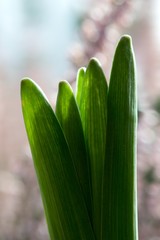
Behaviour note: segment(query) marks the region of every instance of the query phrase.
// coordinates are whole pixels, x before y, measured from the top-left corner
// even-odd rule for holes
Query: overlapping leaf
[[[94,240],[94,237],[85,203],[81,189],[69,150],[64,135],[60,126],[51,107],[39,88],[30,80],[27,79],[22,81],[21,90],[22,105],[24,120],[32,152],[33,158],[42,196],[44,206],[50,234],[51,240],[80,240],[84,239],[89,240]]]
[[[64,81],[59,84],[59,89],[56,107],[56,116],[41,90],[29,79],[23,80],[21,90],[23,114],[40,187],[46,215],[50,232],[51,240],[137,240],[137,216],[136,175],[136,135],[137,113],[136,85],[134,59],[131,41],[130,37],[124,35],[121,39],[117,47],[114,58],[110,80],[109,91],[105,77],[101,67],[96,59],[91,59],[87,68],[82,68],[78,71],[77,80],[77,84],[76,101],[69,83]]]
[[[78,79],[77,94],[76,94],[81,116],[84,133],[87,151],[87,155],[89,159],[90,165],[91,178],[92,194],[92,206],[93,226],[96,237],[96,239],[100,239],[101,229],[101,214],[102,180],[104,164],[105,153],[106,141],[106,135],[107,113],[107,97],[108,89],[106,79],[99,63],[95,59],[91,59],[87,68],[86,73],[81,68],[81,72],[79,72]]]
[[[81,120],[79,112],[73,92],[68,82],[62,81],[59,85],[59,89],[57,98],[56,107],[56,114],[68,143],[73,160],[77,173],[80,183],[84,196],[86,203],[89,215],[91,218],[91,187],[89,169],[89,165],[86,153],[85,142],[84,137]]]

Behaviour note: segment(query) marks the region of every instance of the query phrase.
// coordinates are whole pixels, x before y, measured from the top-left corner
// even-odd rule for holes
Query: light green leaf
[[[83,86],[82,86],[84,81],[86,70],[87,69],[83,67],[79,69],[77,74],[76,85],[77,89],[76,90],[76,101],[79,106],[81,99],[81,95],[83,92]]]
[[[104,74],[100,65],[96,59],[91,59],[88,66],[85,75],[82,71],[81,75],[79,74],[77,86],[77,101],[79,106],[82,123],[86,144],[87,154],[89,159],[91,172],[91,176],[92,198],[92,206],[93,226],[96,237],[96,239],[100,239],[101,229],[101,214],[102,186],[102,182],[104,163],[105,154],[106,138],[107,110],[107,93],[108,89],[106,80]]]
[[[62,128],[65,136],[68,143],[69,147],[74,163],[77,173],[79,180],[84,196],[89,214],[90,218],[91,216],[91,187],[89,169],[89,165],[86,153],[85,143],[82,125],[79,112],[71,86],[65,81],[63,81],[59,83],[59,88],[56,105],[56,114]]]
[[[83,196],[69,150],[64,135],[55,115],[50,105],[42,92],[33,81],[26,79],[21,82],[21,93],[23,114],[26,128],[34,161],[36,171],[39,183],[49,229],[51,240],[94,240],[94,238],[88,214]]]
[[[112,69],[109,88],[108,101],[107,135],[106,156],[104,176],[103,203],[103,217],[102,240],[137,240],[137,216],[136,175],[136,137],[137,115],[136,83],[135,74],[135,70],[133,53],[131,40],[129,36],[123,36],[119,42],[115,54]]]

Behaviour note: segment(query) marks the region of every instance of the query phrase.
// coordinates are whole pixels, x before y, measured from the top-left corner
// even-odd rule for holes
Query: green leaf
[[[63,81],[59,83],[59,88],[56,105],[56,114],[62,128],[65,136],[68,143],[69,147],[74,163],[77,173],[79,180],[84,196],[89,214],[90,218],[91,216],[91,186],[90,182],[89,165],[86,153],[85,143],[82,125],[79,112],[75,98],[72,90],[70,86],[66,81]]]
[[[77,90],[77,101],[79,106],[82,122],[86,144],[87,153],[90,164],[91,174],[92,200],[93,198],[92,205],[93,227],[96,237],[96,239],[100,239],[101,231],[101,211],[102,189],[102,179],[103,175],[105,154],[106,138],[107,109],[107,95],[108,89],[106,80],[103,72],[101,67],[96,59],[91,59],[87,68],[86,73],[80,72],[78,77]]]
[[[108,105],[107,132],[106,155],[104,177],[103,202],[103,216],[102,239],[105,240],[137,240],[137,215],[136,172],[136,137],[137,115],[136,83],[135,74],[134,58],[133,53],[131,39],[129,36],[123,36],[119,42],[115,54],[111,74],[108,97]]]
[[[77,86],[76,93],[76,101],[79,106],[81,100],[81,96],[83,93],[83,86],[82,86],[84,81],[86,70],[87,69],[83,67],[79,69],[77,75],[76,84],[77,82],[76,88]]]
[[[23,114],[26,128],[34,161],[34,163],[38,179],[42,196],[44,207],[49,229],[51,240],[73,240],[77,239],[80,240],[84,239],[89,240],[89,239],[94,240],[93,234],[88,214],[83,196],[72,159],[62,130],[52,109],[46,98],[42,92],[33,81],[26,79],[21,82],[21,93]]]

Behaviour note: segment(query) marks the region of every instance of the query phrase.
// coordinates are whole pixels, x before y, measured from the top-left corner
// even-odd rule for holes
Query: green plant
[[[136,135],[137,113],[136,85],[134,60],[131,39],[129,36],[123,36],[120,40],[116,49],[111,74],[109,88],[101,67],[96,59],[91,59],[87,68],[82,68],[78,71],[77,82],[76,97],[69,84],[64,81],[60,82],[59,87],[55,113],[45,96],[37,85],[31,79],[23,79],[21,85],[22,109],[26,128],[41,192],[43,202],[51,240],[138,240],[137,228],[136,163]]]

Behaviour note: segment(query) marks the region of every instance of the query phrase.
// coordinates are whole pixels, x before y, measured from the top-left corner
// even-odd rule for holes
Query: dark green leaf
[[[129,36],[123,36],[120,41],[117,47],[114,58],[111,74],[108,97],[108,102],[107,135],[106,156],[104,176],[103,205],[103,217],[102,240],[137,240],[137,216],[136,175],[136,135],[137,113],[136,85],[134,59],[131,40]]]
[[[77,106],[73,92],[70,86],[67,82],[63,81],[64,82],[60,82],[59,87],[56,106],[56,114],[62,128],[70,149],[71,154],[73,159],[78,176],[80,183],[84,196],[89,214],[91,217],[91,188],[89,174],[89,165],[88,160],[86,154],[85,142],[84,137],[79,111]]]
[[[100,65],[95,59],[91,59],[85,74],[81,73],[80,77],[78,78],[77,97],[77,101],[79,106],[82,122],[86,144],[87,154],[89,159],[91,172],[91,176],[92,198],[92,206],[93,226],[96,237],[96,239],[100,239],[101,229],[101,211],[102,189],[102,179],[104,164],[105,153],[106,139],[106,134],[107,112],[107,95],[108,89],[106,80],[104,74]]]
[[[22,106],[24,119],[33,157],[41,192],[50,234],[51,240],[94,240],[94,238],[88,214],[83,196],[69,150],[61,128],[50,105],[41,91],[31,80],[27,79],[22,81],[21,88]]]

